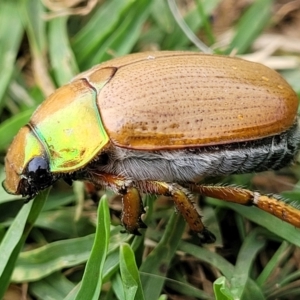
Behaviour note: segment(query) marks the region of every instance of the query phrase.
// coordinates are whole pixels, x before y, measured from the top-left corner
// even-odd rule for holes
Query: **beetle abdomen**
[[[292,162],[300,146],[300,129],[297,121],[289,130],[282,134],[254,141],[235,143],[216,146],[201,147],[187,150],[159,151],[152,152],[146,151],[131,150],[118,147],[112,145],[109,152],[105,153],[106,157],[105,162],[102,166],[101,161],[92,163],[92,168],[98,171],[117,175],[121,175],[129,179],[141,181],[148,180],[153,180],[169,182],[198,182],[202,177],[209,176],[215,176],[256,172],[264,171],[270,169],[279,169],[287,165]]]
[[[263,65],[235,58],[200,54],[196,53],[174,52],[153,53],[133,55],[131,60],[124,56],[122,64],[120,59],[110,61],[109,66],[116,66],[116,71],[110,81],[99,91],[98,102],[102,120],[108,134],[115,145],[129,149],[146,150],[179,149],[215,145],[259,139],[277,134],[288,130],[294,123],[298,105],[298,100],[295,93],[283,78],[279,74]],[[98,69],[106,67],[106,63]]]

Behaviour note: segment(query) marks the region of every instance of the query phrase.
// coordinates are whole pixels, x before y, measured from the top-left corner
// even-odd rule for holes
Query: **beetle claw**
[[[126,229],[120,231],[122,234],[127,233],[132,234],[136,236],[141,236],[141,233],[137,230],[139,229],[135,229],[130,231]]]
[[[140,234],[139,229],[143,229],[147,228],[147,226],[140,218],[137,222],[137,226],[134,226],[134,228],[131,227],[131,228],[125,225],[125,230],[123,231],[134,235],[141,236],[141,232]]]
[[[131,233],[137,236],[141,236],[142,234],[137,230],[139,229],[136,229]]]
[[[148,228],[147,227],[147,225],[142,221],[140,221],[139,224],[139,228],[144,229]]]
[[[73,180],[71,179],[72,178],[66,177],[62,179],[66,182],[64,183],[66,183],[70,186],[72,186],[73,182]]]
[[[216,239],[215,235],[206,228],[204,228],[201,233],[198,233],[198,235],[200,238],[201,243],[203,243],[210,244],[215,242],[216,240]]]
[[[24,204],[27,204],[29,202],[31,202],[29,201],[33,198],[27,197],[29,198],[24,198],[23,201]]]

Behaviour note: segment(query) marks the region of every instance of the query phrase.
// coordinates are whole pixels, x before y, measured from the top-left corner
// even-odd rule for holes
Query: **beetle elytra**
[[[20,194],[30,199],[62,177],[68,184],[75,180],[89,181],[98,188],[105,186],[123,195],[123,207],[122,222],[129,232],[138,233],[138,228],[143,227],[141,215],[144,211],[139,193],[148,193],[168,195],[172,197],[176,207],[188,223],[192,230],[202,236],[205,242],[214,242],[214,237],[205,227],[192,202],[191,191],[232,202],[255,205],[300,228],[300,211],[285,202],[237,187],[200,185],[199,181],[206,176],[213,176],[264,171],[270,169],[279,169],[293,162],[298,152],[300,141],[299,121],[297,115],[298,100],[294,91],[278,73],[262,65],[235,58],[179,51],[175,52],[152,52],[133,54],[105,62],[75,77],[73,81],[57,90],[41,104],[32,116],[28,124],[20,130],[8,150],[5,162],[6,178],[3,185],[7,193]]]

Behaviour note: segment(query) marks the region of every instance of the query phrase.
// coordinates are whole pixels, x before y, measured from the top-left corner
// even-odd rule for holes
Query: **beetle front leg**
[[[300,211],[288,203],[284,202],[279,196],[273,195],[263,195],[258,192],[253,192],[249,190],[237,187],[230,186],[204,185],[190,184],[186,186],[191,190],[191,191],[215,198],[244,205],[253,205],[271,214],[272,214],[280,219],[293,225],[296,227],[300,228]]]
[[[133,186],[132,182],[123,178],[122,177],[108,174],[103,174],[99,175],[93,174],[94,175],[88,179],[97,186],[105,186],[109,188],[115,192],[122,195],[122,210],[121,221],[125,228],[127,232],[137,235],[140,235],[138,229],[147,227],[142,220],[141,217],[145,212],[139,191]]]
[[[195,232],[200,236],[203,243],[211,243],[215,242],[216,238],[203,224],[200,216],[191,200],[191,196],[189,192],[178,184],[173,184],[164,182],[154,181],[145,181],[140,184],[142,190],[146,193],[158,194],[162,195],[171,196],[175,204],[177,209],[181,214],[184,218],[188,224],[191,230]]]
[[[145,212],[139,191],[134,187],[127,187],[119,191],[123,195],[122,200],[122,212],[121,221],[125,228],[127,232],[137,235],[140,235],[138,229],[143,228],[148,228],[142,220],[141,217]]]

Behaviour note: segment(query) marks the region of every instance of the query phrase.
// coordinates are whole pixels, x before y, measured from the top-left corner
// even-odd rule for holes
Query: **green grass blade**
[[[18,53],[24,30],[22,24],[19,12],[18,6],[20,5],[20,1],[0,1],[0,64],[1,68],[0,69],[0,112],[4,105],[4,95],[6,91],[14,72],[15,66],[15,61]]]
[[[79,282],[68,294],[64,299],[65,300],[74,300],[76,297],[79,291],[81,286],[81,282]]]
[[[294,69],[281,70],[280,73],[285,79],[292,87],[295,92],[296,92],[299,98],[300,95],[300,84],[299,80],[300,76],[300,69],[298,68]],[[299,113],[299,109],[298,107],[298,111]]]
[[[169,266],[175,254],[182,235],[185,227],[185,222],[181,216],[181,215],[174,212],[171,217],[164,232],[163,236],[158,244],[145,260],[140,267],[141,277],[142,284],[145,296],[145,299],[157,299],[161,293],[165,281],[165,277]]]
[[[117,298],[118,299],[125,299],[124,293],[124,289],[121,276],[119,272],[115,274],[116,275],[112,277],[111,282],[112,286],[112,290],[114,294]]]
[[[89,67],[111,58],[112,58],[112,52],[115,56],[119,56],[127,54],[132,50],[143,28],[143,25],[147,17],[151,11],[151,2],[147,0],[139,0],[130,10],[126,11],[126,17],[124,16],[120,19],[117,28],[110,35],[101,46],[100,44],[97,52],[95,52],[94,56],[91,56],[88,62]]]
[[[263,269],[260,275],[257,277],[256,282],[259,286],[263,286],[267,281],[271,274],[275,269],[280,267],[279,265],[282,261],[282,259],[286,257],[286,253],[290,251],[291,251],[291,246],[288,242],[283,241],[280,246],[276,251],[265,267]]]
[[[175,50],[182,49],[186,48],[190,41],[188,37],[184,34],[179,26],[174,22],[174,29],[163,39],[161,47],[165,50],[171,50],[169,49]],[[197,8],[186,14],[183,18],[185,22],[192,31],[196,33],[203,24],[203,23],[199,16]],[[220,0],[213,0],[209,1],[203,1],[203,10],[207,16],[211,15],[216,7]]]
[[[78,63],[82,69],[88,68],[89,62],[90,60],[109,36],[113,34],[117,27],[123,14],[125,14],[132,5],[135,5],[134,1],[128,0],[122,1],[114,0],[104,2],[101,6],[99,6],[90,19],[72,39],[72,46],[76,55]]]
[[[49,192],[49,188],[39,194],[34,200],[24,205],[19,213],[6,233],[6,234],[1,243],[0,248],[1,257],[0,264],[0,298],[2,299],[10,280],[11,275],[14,269],[15,263],[24,244],[26,239],[36,220],[47,198]]]
[[[111,241],[110,250],[104,265],[103,276],[103,280],[104,282],[108,281],[118,270],[119,268],[120,259],[119,261],[119,245],[123,243],[129,243],[132,239],[132,235],[128,234],[120,233],[115,236],[116,238],[113,242],[111,238]],[[131,243],[131,247],[135,252],[137,248],[138,249],[143,241],[143,239],[139,237],[135,237]],[[119,232],[120,230],[117,228]],[[112,245],[113,243],[113,247],[111,247]]]
[[[285,240],[286,240],[295,245],[300,246],[300,241],[299,237],[300,231],[293,226],[283,221],[272,215],[261,210],[256,207],[249,207],[214,199],[210,198],[206,200],[206,201],[213,205],[224,207],[227,207],[237,212],[246,218],[254,222],[267,229],[271,232]]]
[[[56,271],[86,262],[90,254],[90,250],[92,246],[94,238],[94,234],[83,237],[59,241],[43,246],[39,248],[21,253],[16,265],[12,278],[14,282],[35,281],[47,276]]]
[[[75,57],[69,43],[69,39],[67,29],[67,25],[68,17],[61,17],[53,19],[49,22],[49,52],[50,60],[54,75],[56,81],[59,86],[63,85],[67,83],[79,72],[75,58]]]
[[[38,280],[47,276],[56,271],[62,270],[62,269],[85,263],[88,259],[90,255],[92,246],[95,238],[94,233],[86,236],[82,237],[65,240],[55,241],[39,248],[21,253],[17,261],[15,269],[12,278],[14,282],[25,282]],[[117,271],[119,264],[119,244],[121,243],[128,242],[129,236],[125,234],[118,234],[111,237],[111,245],[104,266],[103,272],[104,280],[106,281]]]
[[[33,202],[29,202],[23,206],[19,213],[10,227],[7,232],[1,243],[0,248],[1,257],[0,268],[0,276],[2,277],[7,264],[10,258],[11,253],[12,253],[17,246],[18,242],[21,240],[23,231],[25,227],[27,220],[28,217],[33,204]]]
[[[232,295],[229,288],[228,284],[225,277],[223,276],[221,277],[220,277],[214,282],[213,287],[216,300],[229,300],[233,299]]]
[[[227,54],[229,54],[232,50],[236,50],[238,54],[244,53],[248,49],[255,39],[266,26],[270,22],[270,18],[272,13],[272,8],[273,0],[256,0],[242,17],[240,20],[236,30],[236,33],[230,44]]]
[[[29,109],[27,110],[22,112],[1,123],[0,128],[0,137],[1,135],[0,144],[0,151],[5,151],[6,149],[12,141],[14,136],[15,136],[22,126],[24,126],[28,121],[34,110],[35,109]]]
[[[166,281],[165,288],[170,288],[173,292],[174,293],[176,292],[184,297],[189,297],[198,299],[213,299],[213,297],[208,293],[202,290],[201,289],[201,288],[188,283],[187,281],[186,274],[181,274],[181,276],[176,276],[176,271],[178,271],[174,268],[171,268],[173,269],[169,272],[170,276],[174,276],[176,278],[174,279],[167,278]]]
[[[258,253],[266,244],[266,240],[261,238],[260,227],[251,231],[244,241],[238,256],[235,268],[234,273],[230,280],[230,288],[232,292],[236,299],[241,299],[247,285],[246,284],[249,278],[250,271],[252,267],[253,262],[256,257]]]
[[[200,52],[208,53],[212,53],[212,50],[204,43],[198,38],[184,20],[180,13],[180,12],[176,4],[175,0],[168,0],[168,3],[173,15],[184,34],[190,41],[192,43],[200,50]],[[202,19],[202,24],[204,20],[205,19]]]
[[[120,269],[125,298],[127,300],[141,300],[145,299],[142,288],[140,277],[137,266],[135,260],[134,252],[128,244],[122,244],[120,250]]]
[[[55,87],[49,74],[48,69],[48,65],[47,58],[45,55],[47,47],[46,20],[42,17],[45,13],[45,9],[42,2],[33,0],[23,0],[21,8],[21,14],[27,34],[29,42],[31,54],[32,54],[32,61],[33,71],[36,82],[41,89],[45,95],[49,95],[54,91]]]
[[[55,210],[45,211],[41,212],[40,216],[36,222],[36,227],[45,229],[59,233],[67,238],[76,237],[82,232],[84,236],[84,228],[90,228],[89,233],[94,229],[92,225],[88,227],[89,219],[87,216],[81,215],[76,221],[75,219],[76,208],[72,207],[69,208],[58,208]],[[72,224],[72,226],[69,225]]]
[[[264,291],[257,285],[255,281],[249,278],[247,282],[241,299],[246,300],[254,300],[252,299],[259,300],[265,300],[266,298],[264,294]]]
[[[234,270],[234,266],[229,262],[225,259],[216,253],[212,252],[205,248],[194,245],[191,244],[187,242],[181,241],[179,245],[178,250],[180,250],[197,258],[200,260],[210,264],[217,268],[226,278],[230,278],[233,274]]]
[[[103,196],[100,201],[98,212],[98,221],[96,231],[95,238],[92,250],[88,262],[87,262],[80,289],[76,297],[77,300],[86,299],[98,299],[100,294],[102,284],[103,270],[104,264],[107,254],[109,242],[110,234],[110,215],[106,196]]]
[[[29,289],[32,294],[36,296],[37,299],[41,299],[45,300],[50,299],[61,300],[73,289],[75,285],[65,277],[62,273],[58,272],[56,272],[45,278],[39,281],[34,282],[30,284]]]
[[[4,212],[2,212],[3,208],[3,203],[4,205],[8,202],[12,202],[7,205],[9,205],[16,200],[20,201],[21,196],[17,196],[8,194],[4,189],[2,185],[3,184],[0,184],[0,203],[1,216],[2,218],[4,216]],[[4,170],[3,165],[0,164],[0,183],[1,183],[2,183],[5,178],[6,178]],[[6,213],[8,212],[6,211],[5,211]]]
[[[175,22],[173,15],[171,14],[169,6],[167,1],[155,0],[154,0],[151,9],[151,16],[154,20],[158,28],[166,34],[168,34],[172,33]],[[150,38],[153,42],[154,36]]]
[[[210,15],[204,12],[204,2],[206,1],[200,0],[196,0],[198,11],[203,24],[203,27],[206,33],[206,35],[208,39],[209,44],[211,45],[215,43],[215,38],[213,32],[212,24],[210,21]]]

